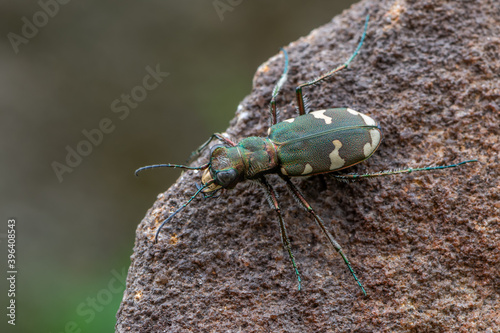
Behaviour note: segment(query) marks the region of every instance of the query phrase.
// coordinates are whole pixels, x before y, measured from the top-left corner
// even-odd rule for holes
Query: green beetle
[[[425,171],[456,167],[477,160],[471,160],[451,165],[378,172],[369,174],[339,174],[335,172],[365,161],[374,153],[380,144],[382,135],[379,126],[371,117],[348,108],[340,108],[321,110],[306,113],[302,89],[325,80],[341,70],[345,69],[358,53],[366,34],[369,16],[367,17],[364,30],[356,50],[344,64],[316,79],[299,85],[296,89],[296,96],[299,116],[277,123],[276,97],[286,79],[288,71],[288,53],[282,49],[285,59],[284,71],[273,91],[270,104],[271,126],[268,131],[268,137],[249,137],[235,143],[219,133],[213,134],[192,156],[191,160],[205,150],[215,138],[223,143],[211,147],[209,162],[199,167],[170,164],[160,164],[143,167],[137,170],[135,175],[142,170],[160,167],[167,167],[203,170],[201,185],[191,198],[163,221],[157,229],[154,240],[156,243],[161,229],[168,222],[200,193],[206,198],[215,196],[220,190],[233,188],[240,182],[251,180],[261,185],[271,206],[277,213],[279,219],[282,244],[287,251],[298,281],[298,288],[301,289],[301,277],[296,264],[275,190],[271,187],[266,178],[267,174],[277,174],[285,181],[292,194],[297,200],[314,218],[331,245],[342,257],[350,272],[365,295],[365,290],[360,282],[338,243],[327,229],[322,219],[312,208],[298,189],[291,181],[291,177],[308,176],[329,173],[336,179],[346,181],[419,171]]]
[[[230,147],[217,147],[212,150],[209,165],[202,176],[203,193],[210,193],[223,188],[232,188],[238,183],[245,180],[259,179],[262,175],[270,173],[279,173],[283,176],[295,177],[300,176],[308,176],[337,171],[359,163],[370,157],[379,146],[381,139],[381,132],[375,121],[368,116],[348,108],[331,109],[315,111],[295,118],[288,119],[269,128],[268,138],[254,137],[245,138],[234,146],[230,143]]]

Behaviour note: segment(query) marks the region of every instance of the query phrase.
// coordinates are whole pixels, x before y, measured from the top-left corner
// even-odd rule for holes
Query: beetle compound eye
[[[238,176],[237,170],[233,169],[229,169],[227,170],[219,171],[216,175],[216,179],[219,185],[225,187],[225,188],[229,186],[235,181]]]

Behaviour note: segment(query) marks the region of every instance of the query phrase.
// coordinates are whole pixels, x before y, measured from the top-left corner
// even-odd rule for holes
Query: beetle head
[[[238,146],[225,147],[221,145],[217,145],[211,148],[210,155],[210,161],[202,166],[194,167],[185,165],[169,164],[158,164],[142,167],[136,170],[136,176],[141,172],[148,169],[164,167],[188,169],[189,170],[203,170],[202,181],[202,185],[197,187],[197,191],[192,195],[190,199],[165,219],[157,229],[154,240],[156,244],[160,230],[165,224],[172,220],[172,218],[190,204],[200,192],[206,197],[213,197],[219,190],[228,188],[229,189],[233,188],[236,184],[244,179],[245,165]]]
[[[239,182],[243,180],[244,168],[244,163],[238,147],[226,147],[221,145],[217,145],[211,148],[210,162],[207,169],[203,173],[201,182],[203,186],[206,186],[202,192],[205,194],[212,193],[212,194],[221,189],[232,189]]]

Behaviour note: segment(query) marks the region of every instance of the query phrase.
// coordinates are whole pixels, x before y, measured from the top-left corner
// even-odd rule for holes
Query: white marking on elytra
[[[268,137],[271,133],[271,127],[269,127],[267,133]]]
[[[335,148],[329,155],[329,157],[331,161],[330,170],[335,170],[340,168],[345,164],[345,160],[341,158],[339,154],[339,150],[342,146],[342,144],[339,140],[335,140],[332,142],[335,147]]]
[[[371,138],[371,143],[366,143],[363,148],[365,157],[369,157],[374,151],[379,144],[381,138],[380,137],[380,133],[377,129],[373,129],[369,131]]]
[[[291,123],[295,121],[295,118],[292,118],[284,120],[284,122],[286,122]]]
[[[304,170],[302,174],[302,175],[306,175],[311,173],[313,170],[310,164],[308,162],[305,166]]]
[[[287,175],[288,175],[288,174],[285,168],[283,167],[281,167],[281,170],[282,174]]]
[[[346,110],[350,113],[354,115],[358,115],[360,113],[352,109],[348,108]]]
[[[329,117],[324,114],[327,111],[325,110],[321,110],[317,111],[311,112],[309,114],[313,115],[314,117],[318,119],[323,119],[327,125],[332,123],[332,117]]]
[[[347,111],[352,114],[354,115],[358,115],[362,117],[366,125],[372,126],[376,126],[376,122],[370,117],[366,115],[349,108],[347,108]]]

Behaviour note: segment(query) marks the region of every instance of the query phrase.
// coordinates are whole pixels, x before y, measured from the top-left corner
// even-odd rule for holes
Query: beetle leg
[[[319,77],[313,80],[303,83],[296,87],[296,92],[297,104],[299,111],[299,115],[304,115],[305,113],[304,96],[303,98],[302,88],[316,84],[332,76],[336,73],[344,69],[348,68],[349,64],[355,57],[358,53],[363,43],[366,34],[369,18],[369,14],[365,21],[364,31],[361,37],[361,39],[356,49],[349,59],[342,65]]]
[[[275,125],[277,122],[276,95],[277,96],[280,90],[287,78],[288,70],[288,54],[284,48],[279,49],[283,52],[285,59],[284,71],[283,72],[281,76],[273,90],[272,94],[272,98],[269,106],[270,110],[271,118],[271,126]]]
[[[208,146],[214,139],[217,139],[221,141],[228,146],[234,147],[237,144],[233,142],[219,133],[213,133],[211,137],[196,150],[192,152],[187,162],[188,164],[198,157]]]
[[[366,291],[358,279],[347,258],[344,254],[341,247],[328,230],[327,230],[323,221],[316,213],[309,204],[296,186],[291,182],[290,178],[285,176],[281,176],[285,181],[291,191],[295,197],[314,218],[317,223],[325,235],[328,239],[330,243],[335,249],[342,257],[350,272],[354,278],[361,289],[364,295],[366,295]]]
[[[265,190],[267,195],[267,198],[272,208],[274,208],[279,218],[280,230],[281,238],[283,246],[287,251],[295,272],[298,282],[298,290],[301,291],[301,277],[299,272],[291,248],[291,244],[287,232],[286,228],[277,197],[275,190],[271,186],[263,176],[259,180],[259,181]]]
[[[468,160],[455,164],[440,166],[427,167],[419,168],[410,168],[398,170],[387,170],[374,173],[362,174],[332,174],[331,176],[339,180],[344,181],[355,181],[360,180],[364,178],[372,178],[397,174],[409,173],[419,171],[427,171],[444,169],[457,167],[463,164],[474,162],[476,162],[479,160]]]

